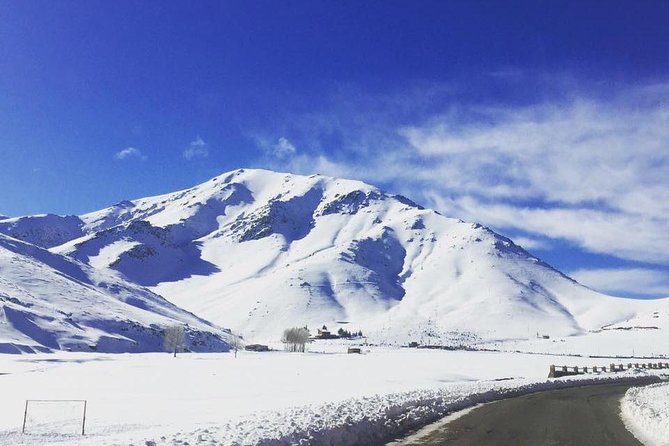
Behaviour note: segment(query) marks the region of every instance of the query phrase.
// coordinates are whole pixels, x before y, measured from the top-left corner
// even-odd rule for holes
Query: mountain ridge
[[[436,338],[441,342],[522,338],[544,329],[560,336],[581,334],[633,318],[642,305],[602,295],[585,287],[488,228],[441,215],[402,196],[390,194],[366,183],[317,175],[305,176],[254,169],[237,169],[182,191],[121,202],[107,208],[75,217],[36,216],[0,221],[0,232],[49,245],[50,250],[100,268],[114,268],[132,282],[146,286],[181,307],[215,323],[235,329],[251,339],[277,339],[286,326],[340,326],[360,329],[381,342],[405,342],[410,339]]]

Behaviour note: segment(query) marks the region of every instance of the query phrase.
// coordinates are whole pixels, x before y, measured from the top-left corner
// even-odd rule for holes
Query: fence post
[[[86,435],[85,434],[85,426],[86,416],[87,400],[84,400],[83,416],[82,423],[82,436]]]
[[[28,401],[27,399],[25,403],[24,416],[22,428],[22,434],[26,433],[25,432],[25,430],[27,415]]]

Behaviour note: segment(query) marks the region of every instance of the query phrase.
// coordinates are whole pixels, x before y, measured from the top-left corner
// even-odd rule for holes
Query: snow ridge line
[[[146,444],[166,445],[178,440],[194,439],[222,446],[356,446],[381,446],[437,421],[450,413],[469,408],[478,404],[544,391],[597,384],[620,383],[648,384],[657,382],[660,378],[654,375],[636,376],[559,379],[539,382],[522,379],[503,381],[486,381],[448,386],[438,389],[429,389],[351,399],[333,403],[295,407],[282,410],[258,413],[219,425],[188,433],[182,432],[169,439],[165,438]]]

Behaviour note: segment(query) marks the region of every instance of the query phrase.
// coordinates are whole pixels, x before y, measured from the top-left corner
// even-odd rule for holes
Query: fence
[[[659,362],[655,363],[627,363],[626,366],[622,364],[617,364],[611,363],[608,367],[604,366],[583,367],[573,366],[562,366],[550,365],[548,378],[556,378],[564,376],[569,376],[594,373],[614,373],[632,369],[636,370],[651,369],[669,369],[669,363],[663,362]]]

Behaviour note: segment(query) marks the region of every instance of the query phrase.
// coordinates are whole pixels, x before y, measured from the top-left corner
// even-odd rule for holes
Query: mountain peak
[[[78,217],[37,217],[19,226],[36,228],[33,232],[9,231],[20,237],[31,237],[34,243],[48,243],[54,253],[63,254],[97,268],[113,268],[131,282],[148,287],[179,306],[223,326],[230,326],[251,339],[276,339],[285,327],[335,325],[342,321],[385,342],[404,342],[408,339],[434,335],[442,339],[518,338],[547,327],[556,335],[579,334],[631,315],[630,310],[572,281],[499,234],[479,224],[466,223],[425,208],[400,195],[389,194],[363,182],[316,175],[307,176],[256,169],[238,169],[217,176],[201,184],[176,192],[128,201]],[[0,233],[9,230],[5,220],[0,222]],[[56,227],[62,228],[57,237],[49,233]]]

